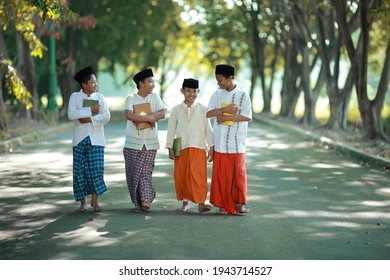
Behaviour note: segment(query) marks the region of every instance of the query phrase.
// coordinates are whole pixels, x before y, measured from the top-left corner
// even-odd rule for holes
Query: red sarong
[[[187,148],[182,150],[181,151],[181,155],[175,159],[174,164],[174,176],[177,200],[180,201],[184,199],[191,201],[195,203],[201,203],[205,201],[207,196],[207,163],[206,150],[197,148]]]
[[[217,207],[224,208],[229,214],[238,214],[236,207],[237,204],[241,204],[246,205],[247,199],[247,178],[245,164],[245,153],[230,154],[214,152],[211,187],[210,194],[210,202]]]

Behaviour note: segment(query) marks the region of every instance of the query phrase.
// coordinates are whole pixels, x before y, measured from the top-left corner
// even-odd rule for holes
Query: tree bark
[[[390,141],[388,136],[385,133],[383,129],[382,115],[382,111],[386,94],[388,89],[390,69],[390,35],[387,44],[385,59],[378,88],[376,96],[372,103],[374,118],[376,119],[377,129],[380,137],[385,140]]]
[[[264,67],[265,69],[264,60],[264,43],[260,40],[258,27],[259,23],[258,16],[258,11],[255,11],[253,8],[248,12],[251,18],[250,24],[251,23],[250,27],[252,32],[252,37],[254,49],[254,57],[256,61],[255,65],[256,65],[258,69],[257,72],[260,78],[264,104],[263,108],[263,112],[267,113],[270,112],[271,102],[271,97],[269,93],[266,89],[265,78],[265,74]]]
[[[5,74],[5,71],[2,66],[1,64],[0,69],[0,130],[6,131],[8,130],[7,113],[7,112],[3,96],[3,87],[1,81],[3,81],[3,78]],[[1,25],[0,28],[0,59],[9,59],[8,52],[6,45],[4,41],[3,33],[3,29]]]
[[[383,103],[381,104],[382,97],[378,90],[376,97],[378,97],[377,102],[371,102],[368,97],[367,92],[367,83],[368,57],[370,41],[370,36],[369,32],[371,27],[370,17],[369,16],[373,7],[370,5],[379,5],[381,2],[361,0],[358,11],[360,15],[360,27],[361,29],[360,38],[362,45],[362,50],[361,55],[354,47],[352,40],[352,34],[349,30],[347,24],[345,3],[337,0],[333,0],[333,5],[335,8],[337,16],[337,21],[341,31],[351,63],[351,67],[353,72],[353,79],[356,89],[358,101],[358,105],[362,121],[363,132],[366,139],[373,140],[383,138],[383,127],[381,113]],[[389,67],[385,60],[384,68],[383,67],[382,73],[388,71],[385,67]]]
[[[57,57],[61,59],[59,62],[60,66],[57,70],[58,80],[58,86],[59,86],[63,103],[60,109],[59,114],[59,120],[67,120],[68,105],[71,94],[79,88],[78,84],[74,81],[73,77],[77,70],[76,69],[75,49],[74,46],[76,45],[75,34],[76,31],[69,27],[65,29],[65,45],[59,44],[57,46]]]
[[[3,89],[1,85],[0,86],[0,130],[4,131],[8,131],[8,126],[6,112],[7,111],[6,108],[4,101],[3,94]],[[0,70],[0,80],[2,80],[2,78],[4,75],[4,71],[2,70]]]
[[[35,80],[35,68],[32,56],[30,55],[30,51],[28,43],[24,40],[23,36],[18,32],[16,37],[17,43],[17,51],[19,60],[17,68],[21,79],[27,89],[31,93],[32,99],[32,108],[29,110],[27,110],[25,105],[20,105],[19,110],[17,115],[22,118],[24,118],[28,121],[34,120],[38,120],[38,115],[37,88]]]

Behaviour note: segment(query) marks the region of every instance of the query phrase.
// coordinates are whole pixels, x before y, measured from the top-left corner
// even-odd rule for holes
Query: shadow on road
[[[106,128],[107,147],[105,157],[106,167],[105,178],[109,191],[101,197],[102,213],[94,213],[91,208],[87,213],[77,213],[78,205],[72,199],[72,166],[71,131],[66,131],[62,134],[48,140],[18,148],[13,153],[0,155],[0,259],[209,259],[390,259],[390,208],[390,179],[388,174],[355,163],[334,153],[324,150],[314,143],[257,122],[251,122],[247,142],[248,202],[249,214],[237,216],[219,216],[213,208],[212,213],[198,214],[194,204],[187,214],[176,211],[180,204],[176,199],[173,181],[173,163],[168,159],[165,147],[166,121],[162,121],[159,128],[161,148],[157,156],[154,178],[157,196],[150,212],[139,214],[133,212],[125,181],[124,163],[122,154],[125,124],[120,122],[109,123]],[[211,163],[208,170],[211,175]]]

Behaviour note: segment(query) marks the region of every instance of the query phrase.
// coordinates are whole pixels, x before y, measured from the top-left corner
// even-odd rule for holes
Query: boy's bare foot
[[[86,212],[88,207],[86,200],[84,200],[86,199],[82,200],[80,205],[79,212]]]
[[[240,213],[248,213],[249,211],[250,210],[246,208],[245,205],[241,204],[237,204],[236,206],[236,210]]]
[[[220,215],[224,215],[228,214],[226,210],[223,208],[219,208],[218,212],[216,213]]]
[[[96,202],[96,204],[92,204],[91,202],[91,207],[93,207],[94,211],[97,212],[101,212],[102,210],[101,206],[100,208],[99,206]]]
[[[92,196],[91,200],[91,204],[90,204],[93,208],[95,212],[99,212],[103,210],[99,207],[98,201],[97,203],[98,197],[96,193],[93,193]]]
[[[178,211],[183,212],[187,211],[190,207],[190,206],[189,202],[185,201],[183,201],[183,203],[182,207],[178,209]]]
[[[142,205],[142,210],[145,211],[149,210],[151,206],[152,205],[148,202],[143,202]]]
[[[200,203],[198,207],[198,212],[201,213],[207,212],[211,210],[212,208],[212,206],[208,204],[202,203]]]

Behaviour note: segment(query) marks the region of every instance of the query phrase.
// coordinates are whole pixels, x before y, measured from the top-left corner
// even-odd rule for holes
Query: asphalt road
[[[154,178],[157,197],[149,212],[140,214],[133,212],[125,181],[124,162],[122,153],[125,124],[121,122],[110,123],[106,128],[105,178],[109,191],[99,199],[104,212],[77,213],[78,204],[72,200],[72,166],[71,131],[64,131],[46,140],[16,148],[13,152],[0,155],[0,260],[244,260],[390,260],[390,174],[363,166],[336,153],[322,149],[318,144],[282,130],[255,121],[250,124],[247,144],[248,200],[249,215],[216,215],[217,208],[206,214],[198,214],[195,205],[185,214],[175,211],[180,205],[175,196],[173,180],[173,164],[167,155],[166,149],[162,148],[157,155]],[[165,145],[166,121],[159,124],[161,147]]]

